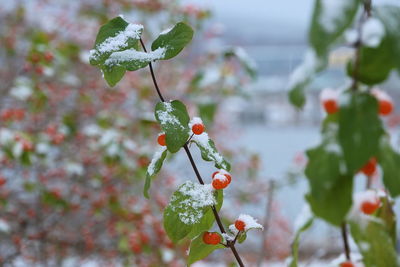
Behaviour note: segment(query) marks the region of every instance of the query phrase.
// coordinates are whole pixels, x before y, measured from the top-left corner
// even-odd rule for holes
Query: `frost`
[[[306,83],[314,74],[318,68],[319,64],[320,64],[314,50],[310,49],[306,52],[306,53],[302,64],[300,65],[294,70],[289,79],[288,88],[292,88],[298,85]]]
[[[193,125],[198,124],[203,124],[203,122],[201,118],[197,117],[193,117],[189,123],[189,128],[192,129]]]
[[[193,136],[193,140],[206,150],[208,155],[213,158],[216,162],[216,163],[220,165],[223,164],[224,159],[223,158],[210,144],[210,140],[208,134],[205,132],[204,132],[200,135],[195,135]]]
[[[70,162],[69,162],[65,164],[65,170],[71,175],[76,175],[80,176],[83,175],[84,171],[84,169],[82,165],[78,163]]]
[[[6,220],[0,219],[0,231],[6,233],[8,233],[10,231],[10,227],[8,223],[5,221]]]
[[[365,228],[371,220],[372,221],[380,222],[380,220],[370,215],[365,214],[361,211],[361,207],[362,203],[367,201],[372,202],[374,202],[379,201],[379,197],[377,192],[374,190],[366,190],[368,191],[358,192],[353,195],[353,205],[348,215],[347,214],[347,218],[351,221],[357,222],[360,226],[360,227]]]
[[[105,65],[111,66],[118,65],[128,62],[133,61],[148,62],[163,58],[165,54],[165,48],[161,47],[157,49],[148,53],[135,50],[136,49],[130,49],[122,51],[115,52],[111,54],[107,60],[105,61]]]
[[[147,172],[149,176],[153,176],[155,171],[155,165],[159,159],[160,159],[163,153],[166,149],[166,147],[164,146],[160,146],[158,151],[156,151],[148,167]]]
[[[309,205],[307,204],[305,205],[304,205],[301,211],[296,218],[294,222],[294,231],[296,232],[300,231],[298,230],[303,227],[313,216]]]
[[[101,54],[111,52],[117,51],[127,47],[128,45],[128,38],[139,39],[144,26],[137,24],[128,24],[125,30],[119,32],[116,36],[107,38],[106,40],[99,44],[94,49],[90,51],[90,58],[97,60],[101,55]]]
[[[231,233],[233,233],[235,236],[238,232],[238,231],[235,226],[234,224],[230,224],[232,225],[228,225],[230,226],[228,227]]]
[[[12,142],[14,139],[14,133],[10,130],[6,128],[1,128],[0,131],[0,144],[4,144],[2,145]]]
[[[161,32],[160,35],[164,35],[169,33],[173,28],[174,27],[170,27],[166,29]]]
[[[225,175],[221,173],[217,173],[214,177],[213,179],[219,180],[223,182],[227,181],[228,180],[226,176]]]
[[[171,206],[172,210],[177,213],[180,219],[184,224],[191,225],[198,223],[204,214],[203,208],[216,204],[215,198],[213,194],[213,187],[209,184],[203,185],[187,181],[178,189],[179,193],[186,197],[184,200],[177,203]],[[176,200],[175,194],[170,201],[173,202]]]
[[[251,216],[246,214],[241,214],[238,218],[238,220],[243,221],[245,224],[245,229],[243,230],[247,231],[251,229],[263,229],[263,226],[260,224],[256,222],[258,221]]]
[[[227,241],[233,241],[234,240],[234,236],[231,235],[227,233],[223,233],[221,234],[223,238]]]
[[[375,18],[368,18],[364,23],[362,27],[361,36],[362,43],[366,46],[374,48],[379,46],[383,37],[385,36],[385,30],[384,26],[381,21]]]
[[[329,100],[337,100],[339,96],[339,94],[338,90],[334,90],[329,88],[325,88],[327,89],[322,90],[320,96],[320,100],[321,102],[325,102]]]
[[[345,0],[322,0],[321,3],[321,13],[319,17],[319,21],[322,26],[325,30],[326,32],[330,33],[335,31],[336,30],[336,26],[339,22],[340,24],[341,19],[349,8],[353,5],[353,1]]]
[[[160,121],[161,125],[166,125],[171,124],[179,127],[183,129],[184,129],[183,125],[180,123],[176,116],[172,115],[171,113],[173,110],[173,108],[171,104],[166,102],[164,105],[166,109],[166,111],[162,110],[157,110],[156,112],[157,116]]]

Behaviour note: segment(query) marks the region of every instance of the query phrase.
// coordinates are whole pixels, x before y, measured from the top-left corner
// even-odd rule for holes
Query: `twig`
[[[345,254],[346,258],[346,260],[350,261],[351,260],[350,253],[349,243],[348,240],[347,227],[346,223],[342,223],[341,228],[342,237],[343,241]]]
[[[202,178],[194,161],[190,151],[187,145],[187,143],[185,143],[183,147],[188,157],[192,167],[200,184],[204,185],[204,182]],[[149,65],[150,71],[154,85],[159,97],[162,102],[165,102],[160,89],[157,83],[152,64],[150,61]],[[231,250],[235,257],[239,265],[239,266],[244,267],[244,266],[243,262],[238,253],[234,245],[234,243],[228,241],[227,245]],[[223,225],[215,205],[211,206],[215,218],[219,228],[222,233],[226,233],[225,229]],[[145,52],[147,52],[146,48],[142,39],[140,39],[140,42],[142,47]]]

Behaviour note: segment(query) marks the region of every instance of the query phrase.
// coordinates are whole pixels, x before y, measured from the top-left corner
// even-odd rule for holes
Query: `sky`
[[[306,38],[308,25],[315,0],[281,0],[277,1],[261,0],[184,0],[183,3],[195,3],[201,6],[210,7],[214,15],[214,21],[224,25],[226,35],[231,38],[244,39],[250,42],[275,43],[285,42],[286,43],[298,43],[305,42]],[[373,0],[373,4],[381,4],[388,3],[400,5],[400,0]]]

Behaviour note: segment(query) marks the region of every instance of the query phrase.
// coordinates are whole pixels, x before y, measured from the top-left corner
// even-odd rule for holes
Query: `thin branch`
[[[343,241],[345,254],[346,258],[346,260],[350,261],[351,260],[350,253],[349,243],[348,240],[347,227],[346,223],[342,223],[341,228],[342,237]]]
[[[192,156],[192,155],[187,145],[187,143],[185,143],[183,147],[188,157],[192,167],[196,175],[197,179],[200,184],[204,185],[204,182]],[[155,76],[152,64],[150,61],[149,66],[152,78],[154,85],[159,97],[162,102],[166,102],[162,95]],[[226,233],[225,229],[223,225],[215,205],[211,206],[216,221],[220,230],[222,233]],[[239,266],[244,267],[244,266],[243,262],[238,253],[234,245],[234,243],[230,242],[226,245],[230,248],[236,259],[239,265]],[[142,39],[140,39],[140,42],[142,47],[145,52],[147,52],[146,48]]]

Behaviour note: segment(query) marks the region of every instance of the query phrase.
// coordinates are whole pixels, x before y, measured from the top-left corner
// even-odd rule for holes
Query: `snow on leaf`
[[[230,167],[229,163],[223,158],[221,154],[219,154],[217,150],[213,141],[211,140],[206,132],[201,133],[203,134],[198,135],[194,135],[192,139],[197,145],[201,151],[202,158],[207,161],[214,161],[216,167],[222,169],[229,171]]]
[[[385,35],[385,29],[383,24],[379,19],[375,18],[368,18],[364,23],[362,27],[361,34],[361,36],[362,44],[368,47],[370,47],[374,48],[379,46],[382,40]]]
[[[262,225],[258,223],[256,219],[255,220],[252,216],[245,214],[240,214],[240,217],[239,215],[238,220],[242,221],[245,223],[245,227],[244,231],[247,231],[251,229],[259,229],[263,230],[264,229]]]

